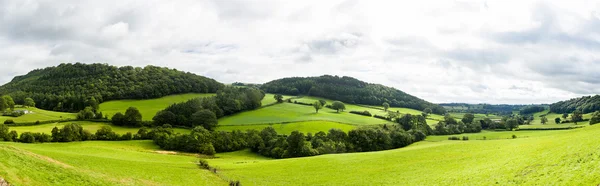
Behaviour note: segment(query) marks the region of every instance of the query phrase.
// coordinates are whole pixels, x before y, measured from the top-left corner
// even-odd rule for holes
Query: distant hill
[[[585,114],[586,113],[590,113],[595,111],[600,110],[600,95],[596,95],[594,96],[586,96],[578,98],[574,98],[569,100],[557,102],[550,105],[550,111],[554,113],[571,113],[576,110],[580,110],[581,111]]]
[[[118,67],[105,64],[86,64],[78,63],[72,64],[68,63],[42,69],[36,69],[23,76],[17,76],[10,82],[0,87],[0,95],[7,94],[12,96],[17,104],[22,104],[25,98],[30,97],[36,101],[36,107],[44,109],[62,111],[78,111],[84,108],[92,96],[98,102],[123,99],[141,99],[156,98],[172,94],[189,93],[214,93],[224,85],[212,79],[197,75],[163,67],[147,66],[143,68],[130,66]]]
[[[411,95],[397,89],[378,84],[367,83],[351,77],[344,76],[344,77],[325,75],[317,77],[295,77],[279,79],[264,84],[260,87],[266,92],[273,93],[295,95],[307,95],[321,97],[335,100],[339,100],[346,103],[372,105],[381,105],[386,101],[393,107],[402,107],[415,109],[423,111],[426,108],[431,108],[434,114],[444,114],[446,110],[442,107]]]

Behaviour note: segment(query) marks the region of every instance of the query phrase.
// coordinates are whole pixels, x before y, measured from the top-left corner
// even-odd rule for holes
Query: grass
[[[275,94],[271,94],[267,93],[263,99],[262,98],[261,105],[264,106],[276,103],[276,100],[274,98]],[[288,99],[293,97],[294,96],[282,95],[284,100]]]
[[[238,130],[245,131],[250,129],[254,129],[261,130],[265,128],[270,126],[274,128],[279,134],[289,134],[294,131],[301,131],[305,133],[309,132],[314,134],[320,131],[326,132],[333,128],[339,129],[347,132],[357,127],[352,125],[345,124],[327,121],[299,121],[301,122],[283,123],[274,124],[254,125],[222,125],[217,128],[217,130],[224,131],[229,131]]]
[[[550,113],[548,109],[544,111],[538,112],[533,114],[534,118],[534,120],[529,124],[531,125],[521,125],[520,128],[564,128],[580,126],[587,126],[589,122],[585,121],[586,122],[578,122],[577,124],[573,123],[566,123],[556,124],[555,122],[555,118],[559,118],[563,121],[562,114],[552,113]],[[542,124],[541,121],[541,115],[545,115],[548,120],[547,124]],[[583,114],[583,119],[590,119],[592,114],[593,113]],[[569,116],[568,120],[569,118],[570,120],[570,114]]]
[[[0,142],[0,176],[8,180],[15,185],[226,185],[225,181],[206,170],[200,169],[195,163],[199,158],[189,155],[173,155],[157,153],[158,147],[150,141],[132,141],[110,142],[92,141],[90,142],[56,143],[33,144],[13,143]]]
[[[290,103],[282,103],[255,110],[244,112],[219,119],[219,125],[238,125],[269,124],[273,123],[311,121],[329,121],[357,125],[368,125],[389,123],[388,121],[380,119],[343,112],[338,113],[334,110],[324,108],[318,112],[317,114],[312,106],[308,106]]]
[[[138,100],[119,100],[104,102],[100,104],[100,111],[109,118],[113,115],[118,112],[124,113],[128,107],[134,107],[138,108],[142,115],[144,121],[151,121],[157,112],[164,109],[172,104],[177,103],[184,102],[191,99],[201,97],[208,97],[216,95],[214,94],[206,94],[191,93],[185,94],[172,95],[154,99]]]
[[[246,151],[218,154],[218,158],[209,160],[210,165],[222,168],[221,174],[229,178],[240,180],[243,185],[341,185],[345,184],[360,185],[506,185],[598,185],[600,178],[600,170],[598,166],[600,155],[597,138],[600,134],[600,125],[563,131],[518,131],[516,135],[529,136],[525,138],[494,140],[451,141],[447,140],[433,141],[428,140],[416,143],[407,147],[393,150],[363,153],[334,154],[311,157],[274,160],[258,157]],[[501,138],[514,132],[493,134],[489,132],[488,136],[496,135]]]
[[[30,126],[12,126],[8,129],[17,131],[20,134],[24,132],[37,132],[50,134],[54,127],[63,128],[61,127],[67,124],[72,123],[80,124],[84,129],[94,133],[103,126],[110,126],[114,132],[120,134],[124,134],[128,132],[135,134],[138,132],[139,128],[135,128],[116,126],[109,123],[96,122],[82,121],[75,121],[73,122],[55,123]],[[174,131],[180,133],[187,134],[191,130],[178,128],[174,128]]]
[[[76,114],[74,113],[57,112],[44,110],[36,108],[31,107],[29,108],[15,108],[15,110],[27,110],[32,112],[19,117],[1,116],[0,117],[0,121],[3,122],[8,119],[12,119],[14,122],[19,123],[31,122],[42,121],[55,120],[68,119],[72,119],[76,118]]]

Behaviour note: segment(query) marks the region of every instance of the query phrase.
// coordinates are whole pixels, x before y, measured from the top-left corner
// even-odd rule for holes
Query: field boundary
[[[243,124],[229,125],[225,125],[219,124],[219,126],[243,126],[262,125],[267,125],[282,124],[286,124],[304,122],[316,121],[331,122],[336,123],[349,125],[356,126],[365,126],[378,125],[389,124],[387,123],[375,124],[367,125],[353,124],[349,123],[341,122],[326,120],[303,120],[299,121],[291,121],[277,122],[261,123]]]

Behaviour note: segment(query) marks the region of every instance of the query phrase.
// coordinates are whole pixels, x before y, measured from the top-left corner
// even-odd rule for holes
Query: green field
[[[20,134],[23,132],[34,132],[45,133],[50,134],[53,128],[56,127],[61,128],[65,125],[71,123],[75,123],[81,125],[84,129],[94,133],[103,126],[107,126],[111,127],[114,132],[120,134],[124,134],[128,132],[135,134],[138,132],[139,128],[135,128],[118,126],[113,125],[109,123],[98,122],[80,121],[75,121],[71,122],[55,123],[38,125],[28,126],[11,126],[9,130],[15,130]],[[178,133],[187,134],[191,130],[179,128],[173,128],[174,132]]]
[[[327,121],[302,121],[300,122],[285,123],[273,124],[246,125],[222,125],[217,128],[217,130],[224,131],[229,131],[238,130],[245,131],[250,129],[254,129],[261,130],[265,128],[270,126],[274,128],[279,134],[289,134],[295,130],[300,131],[307,133],[309,132],[314,134],[320,131],[324,131],[325,132],[333,128],[340,129],[346,132],[355,128],[357,126],[345,124]]]
[[[163,153],[152,141],[132,141],[110,142],[91,141],[87,142],[57,143],[33,144],[14,143],[0,142],[0,175],[14,185],[226,185],[225,181],[206,170],[200,169],[195,163],[199,159],[192,155]]]
[[[184,102],[191,99],[201,97],[208,97],[216,95],[214,94],[206,94],[191,93],[187,94],[172,95],[154,99],[140,100],[119,100],[104,102],[100,104],[100,111],[109,118],[113,115],[118,112],[124,113],[128,107],[134,107],[138,108],[142,115],[144,121],[151,121],[155,114],[159,111],[164,109],[172,104],[177,103]]]
[[[546,111],[538,112],[533,114],[534,118],[534,120],[529,124],[531,125],[521,125],[520,128],[563,128],[581,126],[587,126],[589,122],[578,122],[577,124],[573,123],[566,123],[556,124],[554,120],[556,119],[554,118],[559,118],[563,121],[562,114],[552,113],[549,112],[549,110],[544,110]],[[545,115],[548,120],[547,124],[542,124],[541,121],[541,115]],[[583,119],[590,119],[592,113],[588,113],[583,115]],[[570,114],[569,117],[570,119]]]
[[[17,108],[14,110],[27,110],[31,112],[19,117],[0,116],[0,122],[3,122],[8,119],[11,119],[17,123],[31,122],[42,121],[54,120],[69,119],[74,119],[77,115],[74,113],[57,112],[44,110],[36,108],[31,107],[29,108]]]
[[[450,141],[446,140],[419,142],[404,148],[377,152],[322,155],[313,157],[272,160],[257,156],[246,151],[218,154],[218,158],[209,160],[210,164],[224,170],[220,173],[232,179],[239,179],[245,185],[342,185],[346,184],[361,185],[595,185],[599,183],[600,173],[598,166],[600,154],[596,136],[600,136],[600,125],[580,129],[561,131],[518,131],[516,135],[529,136],[515,139],[490,140]],[[501,137],[505,135],[512,135],[509,131],[496,134],[482,134]]]
[[[275,94],[271,94],[267,93],[263,99],[262,98],[261,105],[264,106],[276,103],[277,102],[274,98]],[[294,96],[282,95],[284,100],[288,99],[293,97]]]
[[[390,123],[385,120],[343,112],[338,113],[334,110],[324,108],[318,112],[317,114],[312,106],[308,106],[290,103],[283,103],[261,108],[256,110],[248,111],[219,119],[219,125],[243,125],[280,123],[285,122],[314,121],[330,121],[349,124],[358,125],[385,124],[383,123]]]

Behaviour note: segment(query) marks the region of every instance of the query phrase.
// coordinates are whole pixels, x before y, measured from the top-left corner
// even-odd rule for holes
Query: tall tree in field
[[[385,112],[386,110],[386,113],[389,107],[390,107],[389,103],[385,102],[384,102],[382,106],[383,106]]]
[[[320,102],[322,106],[325,106],[327,102],[325,100],[322,99],[318,101]]]
[[[24,106],[29,107],[35,107],[35,103],[36,104],[34,100],[33,99],[28,97],[28,99],[27,97],[24,101]]]
[[[589,122],[590,125],[594,125],[595,124],[600,123],[600,111],[595,111],[592,115],[592,117]]]
[[[93,110],[95,112],[97,112],[99,109],[99,103],[96,99],[96,98],[92,96],[91,98],[86,101],[86,106],[90,106]]]
[[[217,126],[218,122],[216,115],[216,114],[211,111],[207,109],[203,109],[199,111],[198,111],[191,116],[191,121],[193,126],[201,126],[208,130],[212,130]]]
[[[432,113],[432,109],[430,108],[425,108],[423,111],[426,115],[427,116],[431,114]]]
[[[465,114],[464,113],[463,119],[462,117],[461,121],[466,124],[471,124],[473,121],[475,117],[473,114],[469,113]]]
[[[562,116],[562,117],[565,121],[568,117],[568,114],[566,113],[565,112]]]
[[[560,124],[561,120],[558,116],[556,119],[555,117],[555,122],[556,124]]]
[[[582,112],[578,110],[574,111],[571,115],[571,120],[576,123],[583,120]]]
[[[0,112],[2,112],[7,109],[9,108],[8,103],[7,105],[6,100],[1,97],[0,98]]]
[[[4,95],[3,97],[2,95],[2,99],[4,99],[5,103],[8,107],[9,109],[14,110],[15,104],[15,103],[12,97],[8,95]]]
[[[506,125],[507,129],[512,131],[514,129],[518,128],[519,125],[517,120],[513,118],[508,119],[506,121]]]
[[[331,108],[337,110],[338,114],[341,110],[342,112],[345,108],[345,106],[343,102],[338,101],[334,101],[331,106]]]
[[[548,118],[547,120],[546,116],[542,116],[541,118],[541,122],[542,124],[546,124],[548,122]]]
[[[125,125],[132,126],[141,126],[142,116],[138,109],[135,107],[129,107],[126,111],[124,117]]]
[[[276,94],[275,96],[274,94],[274,99],[276,99],[278,103],[282,103],[283,101],[283,96],[280,94]]]
[[[318,112],[323,106],[320,101],[315,101],[313,104],[314,109],[315,107],[316,113],[318,113]]]

